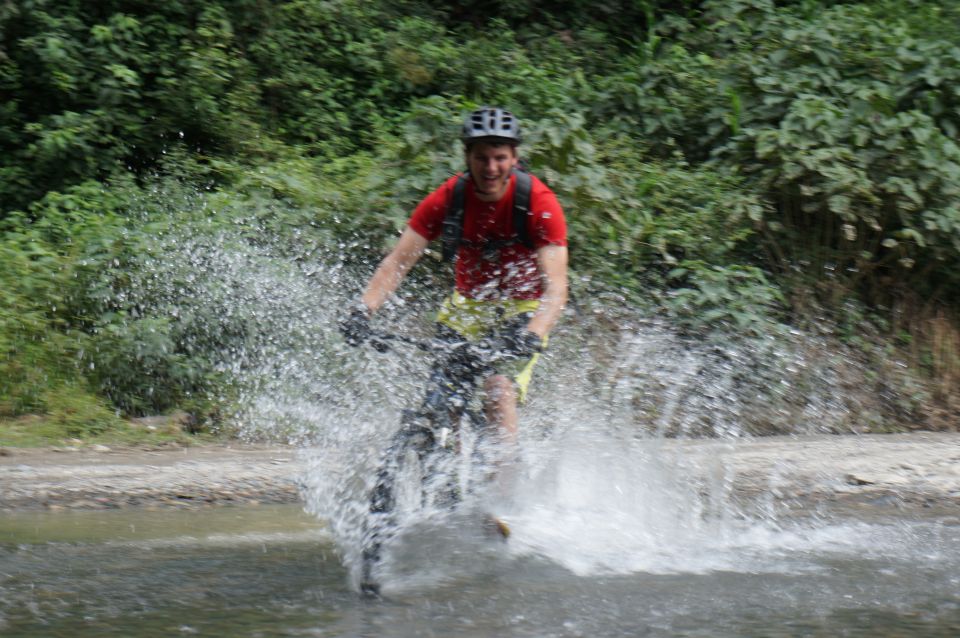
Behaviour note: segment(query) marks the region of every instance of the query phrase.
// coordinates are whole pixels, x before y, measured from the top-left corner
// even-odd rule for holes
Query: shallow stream
[[[812,337],[761,339],[738,344],[691,343],[615,298],[581,309],[576,328],[551,340],[521,431],[522,474],[503,497],[473,503],[479,513],[492,508],[514,530],[508,542],[485,536],[476,516],[419,521],[392,549],[381,600],[362,599],[355,590],[359,530],[379,452],[398,424],[400,411],[418,401],[429,362],[408,352],[348,348],[333,327],[361,285],[359,274],[254,242],[187,229],[164,238],[134,274],[126,304],[139,316],[176,317],[190,349],[221,344],[210,356],[238,394],[235,420],[242,435],[298,443],[309,449],[309,470],[301,483],[305,506],[257,507],[194,510],[23,513],[0,516],[0,635],[7,637],[197,636],[236,637],[527,637],[578,636],[829,637],[960,636],[960,524],[955,512],[905,513],[892,504],[866,512],[823,512],[774,499],[775,475],[758,501],[745,507],[732,498],[732,477],[716,457],[691,467],[682,455],[673,459],[656,444],[665,437],[709,437],[733,443],[751,434],[847,432],[872,419],[878,399],[847,378],[854,363]],[[382,325],[412,335],[426,327],[411,320],[424,314],[415,287],[383,313]]]
[[[597,543],[581,542],[578,560],[565,547],[549,545],[550,531],[517,519],[513,536],[506,544],[484,537],[465,520],[426,527],[395,567],[395,579],[384,600],[363,600],[353,590],[326,528],[294,506],[257,507],[196,511],[23,513],[0,518],[0,634],[10,637],[161,636],[537,636],[960,636],[960,527],[954,519],[874,516],[869,520],[798,520],[773,526],[747,524],[708,547],[653,547],[645,558],[636,547],[618,563],[610,559],[613,541],[598,534]]]

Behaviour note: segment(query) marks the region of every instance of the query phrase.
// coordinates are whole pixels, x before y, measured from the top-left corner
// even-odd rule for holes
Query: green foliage
[[[364,9],[363,2],[318,2],[297,1],[281,4],[271,15],[261,36],[250,42],[247,49],[257,70],[270,130],[290,142],[306,142],[334,152],[341,152],[372,143],[381,121],[396,111],[396,103],[389,99],[390,83],[382,81],[392,69],[388,68],[384,30],[392,16]]]
[[[715,146],[739,126],[739,107],[733,108],[740,98],[722,81],[725,62],[700,51],[696,42],[686,43],[682,38],[675,40],[668,39],[669,27],[665,26],[668,35],[653,35],[650,40],[624,59],[619,68],[601,79],[599,88],[600,98],[592,105],[596,118],[606,121],[621,135],[633,137],[646,146],[651,154],[666,158],[680,150],[689,159],[704,160]]]
[[[604,158],[607,169],[597,169],[597,181],[580,183],[571,196],[570,220],[574,259],[592,271],[618,281],[624,287],[637,289],[640,282],[622,278],[645,276],[641,283],[662,285],[664,271],[682,259],[701,259],[716,263],[736,261],[739,245],[751,235],[751,216],[758,215],[760,206],[752,195],[741,190],[737,181],[703,169],[695,169],[683,163],[659,162],[639,162],[628,154]]]
[[[64,193],[51,193],[25,213],[13,213],[4,221],[0,257],[0,417],[42,412],[71,432],[88,416],[92,435],[117,419],[94,395],[104,396],[127,414],[155,413],[183,403],[194,388],[202,386],[197,362],[186,363],[182,345],[174,344],[175,334],[163,322],[153,325],[132,321],[124,313],[132,309],[115,306],[129,277],[122,269],[129,267],[145,236],[157,228],[148,224],[133,231],[117,211],[149,203],[132,184],[86,182]]]
[[[71,195],[52,195],[33,207],[39,217],[36,224],[27,223],[24,215],[13,215],[4,222],[7,229],[0,242],[0,379],[0,414],[13,415],[45,408],[50,389],[79,382],[82,377],[80,370],[89,342],[88,336],[80,330],[71,308],[79,291],[76,286],[85,267],[84,259],[102,248],[102,231],[110,226],[108,221],[96,229],[79,230],[93,218],[89,216],[90,202],[84,194],[75,193]],[[56,201],[64,205],[65,215],[42,216]],[[87,185],[87,190],[105,191],[98,185]]]
[[[48,419],[51,424],[68,437],[77,438],[86,438],[103,434],[109,431],[122,427],[122,422],[116,413],[107,407],[102,400],[80,389],[67,387],[58,389],[57,395],[48,398],[47,403],[50,407]]]
[[[224,152],[269,148],[267,141],[253,146],[262,109],[251,64],[243,56],[225,7],[214,5],[195,9],[184,3],[169,3],[163,8],[144,13],[139,2],[112,2],[95,11],[69,3],[57,3],[39,0],[0,14],[4,56],[0,56],[0,81],[15,97],[5,105],[5,117],[0,128],[0,173],[9,178],[0,182],[0,210],[23,208],[49,190],[63,189],[89,178],[103,178],[127,167],[138,169],[154,167],[169,147],[185,142],[195,149],[218,149]],[[241,22],[249,12],[240,11],[228,15]]]
[[[653,291],[688,285],[676,274],[677,263],[728,264],[712,272],[714,280],[729,276],[728,286],[739,286],[745,272],[755,273],[756,269],[738,265],[739,260],[746,259],[755,221],[763,216],[763,205],[755,194],[744,188],[741,180],[707,167],[690,165],[677,153],[666,159],[648,159],[644,149],[622,135],[598,142],[581,115],[557,111],[531,123],[526,150],[532,169],[549,183],[563,201],[568,219],[573,267],[600,287],[611,287],[646,298]],[[707,295],[701,305],[712,299],[718,312],[689,314],[687,326],[705,328],[719,323],[727,297]],[[775,306],[775,295],[756,307],[757,314]]]
[[[772,284],[762,271],[752,266],[727,266],[713,265],[697,260],[685,260],[669,272],[670,280],[683,283],[682,287],[674,288],[668,293],[665,305],[674,323],[684,329],[697,331],[704,325],[723,325],[727,332],[740,335],[767,336],[779,332],[778,315],[785,306],[785,300],[780,290]]]
[[[223,383],[208,352],[241,348],[256,326],[208,310],[188,312],[171,297],[196,293],[201,281],[163,269],[164,251],[175,251],[178,226],[197,228],[197,253],[222,240],[247,249],[274,240],[271,250],[295,260],[336,248],[356,260],[374,259],[391,243],[420,197],[464,164],[456,130],[463,112],[490,102],[509,106],[525,123],[524,159],[558,194],[568,214],[573,267],[588,290],[614,289],[667,314],[685,332],[770,333],[808,307],[833,311],[840,335],[852,343],[863,312],[872,316],[908,291],[926,304],[956,310],[960,292],[960,49],[959,8],[930,0],[691,0],[520,2],[462,0],[444,4],[391,0],[175,2],[33,0],[0,4],[0,267],[0,416],[63,410],[108,427],[101,396],[126,415],[164,411],[188,402],[213,412],[203,397]],[[55,405],[58,393],[76,398],[73,409]]]
[[[957,41],[930,39],[926,21],[889,19],[887,2],[878,8],[863,4],[844,4],[806,15],[775,9],[770,1],[707,2],[709,27],[694,36],[701,46],[713,51],[721,87],[737,99],[724,112],[715,104],[698,123],[683,117],[684,130],[705,130],[714,140],[713,156],[723,165],[736,166],[773,205],[764,212],[766,248],[772,259],[770,266],[785,273],[797,264],[807,264],[807,274],[818,278],[827,266],[831,272],[849,272],[848,285],[870,295],[873,301],[890,302],[890,291],[920,289],[941,299],[956,298],[960,281],[957,277],[957,216],[960,209],[960,150],[955,141],[960,124],[959,97],[952,88],[960,77],[960,50]]]
[[[176,327],[168,320],[152,317],[137,319],[121,314],[107,314],[99,318],[97,329],[96,351],[91,357],[95,365],[95,372],[91,375],[105,396],[126,413],[133,415],[156,414],[180,405],[188,398],[190,391],[201,388],[205,371],[202,360],[192,360],[177,341],[179,334]]]

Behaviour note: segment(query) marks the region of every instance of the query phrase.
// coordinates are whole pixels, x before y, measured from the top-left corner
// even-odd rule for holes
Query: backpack
[[[468,172],[464,172],[458,179],[454,186],[453,195],[442,225],[442,261],[450,262],[455,259],[462,240],[466,188],[470,177]],[[529,215],[532,181],[530,174],[518,167],[513,172],[516,177],[512,215],[514,231],[516,235],[515,239],[488,242],[487,249],[498,249],[508,244],[520,243],[533,251],[534,247],[532,239],[529,235],[527,224],[527,216]]]

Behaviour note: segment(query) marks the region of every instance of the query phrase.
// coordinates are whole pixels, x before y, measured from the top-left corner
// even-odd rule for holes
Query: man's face
[[[475,186],[475,192],[480,199],[486,201],[497,201],[506,193],[511,172],[516,165],[518,160],[515,148],[509,144],[495,144],[479,142],[472,145],[466,152],[467,164]]]

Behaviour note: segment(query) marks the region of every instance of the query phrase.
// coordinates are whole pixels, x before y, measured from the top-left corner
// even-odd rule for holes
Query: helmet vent
[[[510,112],[494,107],[484,107],[471,113],[467,118],[464,124],[462,138],[465,142],[485,138],[492,138],[505,142],[517,144],[521,141],[519,126],[517,120]]]

